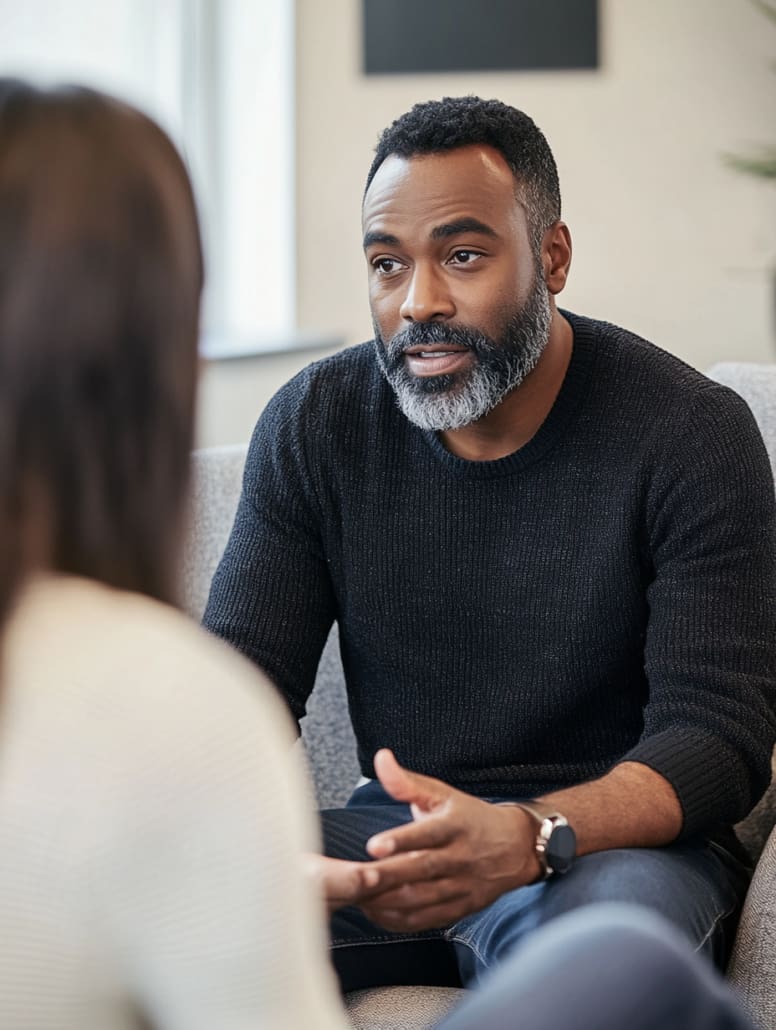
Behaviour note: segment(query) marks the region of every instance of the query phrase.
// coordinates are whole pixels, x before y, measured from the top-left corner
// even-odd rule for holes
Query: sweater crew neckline
[[[598,323],[560,308],[559,313],[568,320],[573,332],[573,342],[571,358],[559,392],[547,416],[532,438],[516,451],[499,459],[480,461],[465,459],[453,454],[444,447],[435,431],[418,429],[434,455],[451,473],[469,478],[486,479],[512,475],[522,471],[539,460],[551,449],[564,438],[565,432],[587,391],[597,352]]]

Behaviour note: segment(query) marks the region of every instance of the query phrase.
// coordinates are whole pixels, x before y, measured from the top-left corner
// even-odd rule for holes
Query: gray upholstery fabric
[[[746,400],[760,427],[773,468],[776,469],[776,365],[739,362],[724,362],[713,365],[708,372],[709,377],[730,387]]]
[[[226,544],[238,502],[247,447],[243,444],[194,451],[192,458],[188,526],[182,554],[181,587],[183,608],[195,619],[200,620],[206,605],[211,580]]]
[[[776,779],[772,779],[771,783],[760,801],[746,818],[736,826],[736,834],[748,853],[753,862],[757,861],[763,849],[764,844],[776,823]],[[776,775],[776,751],[772,759],[772,772]]]
[[[772,1030],[776,1025],[776,830],[773,830],[763,851],[748,892],[739,925],[734,949],[728,969],[728,973],[755,1023],[764,1030]]]
[[[328,639],[320,660],[314,689],[308,701],[307,713],[301,723],[308,763],[315,787],[319,808],[341,807],[347,800],[360,776],[356,752],[356,742],[351,725],[340,657],[336,625]]]
[[[746,400],[761,430],[774,472],[776,476],[776,365],[728,362],[716,364],[708,371],[710,377],[730,387]],[[738,836],[755,861],[758,857],[776,821],[776,781],[772,781],[771,785],[752,813],[736,827]]]
[[[452,1009],[464,992],[458,989],[438,987],[386,987],[354,992],[347,997],[347,1005],[350,1018],[356,1030],[426,1030],[436,1025],[446,1013]]]
[[[193,454],[190,496],[189,527],[184,545],[182,567],[182,591],[184,608],[194,617],[200,619],[206,605],[210,582],[227,542],[239,496],[247,447],[242,444],[197,451]],[[356,747],[349,716],[335,627],[329,638],[320,661],[315,687],[308,704],[308,713],[302,721],[302,732],[318,803],[321,808],[336,807],[344,803],[360,776],[356,756]]]
[[[751,815],[736,828],[739,836],[750,851],[759,861],[746,899],[728,972],[756,1024],[766,1030],[776,1027],[776,829],[776,779]],[[709,373],[711,377],[733,388],[747,401],[761,429],[775,474],[776,470],[776,365],[761,365],[749,363],[723,363],[713,366]]]
[[[737,829],[753,856],[759,855],[765,838],[772,834],[761,857],[745,906],[729,970],[756,1022],[764,1028],[776,1028],[776,830],[772,831],[776,817],[776,786],[772,785],[753,813]],[[184,608],[196,618],[200,618],[206,602],[210,580],[226,544],[239,494],[246,447],[241,445],[194,452],[190,521],[184,549],[181,582]],[[332,807],[343,803],[359,776],[335,629],[329,639],[320,662],[316,684],[302,727],[319,806]],[[354,992],[346,1000],[354,1027],[360,1030],[426,1030],[437,1022],[461,995],[457,990],[427,987],[393,987]],[[760,426],[773,465],[776,470],[776,365],[726,363],[713,366],[709,376],[735,389],[748,402]]]

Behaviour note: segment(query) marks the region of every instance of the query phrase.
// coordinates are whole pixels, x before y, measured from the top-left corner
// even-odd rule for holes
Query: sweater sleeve
[[[229,541],[213,580],[203,622],[206,628],[238,649],[267,673],[286,699],[296,720],[303,716],[325,640],[335,617],[334,597],[321,538],[318,498],[306,455],[316,436],[315,409],[307,371],[296,377],[274,397],[259,419],[248,451],[241,495]]]
[[[654,576],[648,590],[649,620],[644,653],[649,690],[642,738],[624,759],[645,763],[665,777],[674,787],[683,809],[683,837],[742,819],[761,796],[770,779],[770,757],[776,735],[774,704],[776,698],[776,530],[772,472],[758,428],[745,402],[726,388],[709,383],[686,416],[684,435],[670,440],[649,494],[648,521]]]

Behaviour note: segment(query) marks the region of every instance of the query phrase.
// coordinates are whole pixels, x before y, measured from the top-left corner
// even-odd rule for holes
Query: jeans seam
[[[738,906],[738,902],[734,902],[729,908],[719,913],[714,919],[711,925],[702,939],[694,949],[696,953],[702,949],[713,934],[721,922],[731,916]]]
[[[369,939],[361,938],[357,940],[332,940],[330,944],[330,949],[337,949],[349,947],[359,948],[372,945],[397,944],[403,944],[424,941],[445,940],[443,936],[436,937],[427,935],[411,936],[386,935],[381,937],[370,937]]]
[[[466,947],[474,954],[476,958],[483,966],[487,965],[486,961],[483,955],[477,947],[473,940],[468,940],[460,936],[456,935],[449,936],[445,935],[445,939],[450,943],[454,945],[460,945]]]

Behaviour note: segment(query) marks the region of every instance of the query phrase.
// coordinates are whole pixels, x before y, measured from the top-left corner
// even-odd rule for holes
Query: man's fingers
[[[366,843],[366,849],[369,855],[376,859],[413,851],[441,848],[451,843],[457,835],[457,828],[442,817],[430,816],[429,818],[403,825],[374,835]]]
[[[380,878],[372,894],[381,893],[405,885],[430,880],[446,878],[459,872],[459,865],[453,861],[448,852],[444,850],[422,850],[398,854],[385,859],[381,859],[366,865]]]
[[[412,804],[424,811],[430,810],[442,802],[449,796],[451,788],[443,782],[406,769],[400,765],[390,749],[384,748],[376,752],[374,759],[375,772],[383,787],[395,800]]]
[[[339,860],[325,856],[309,854],[303,857],[306,873],[317,881],[330,907],[337,907],[347,904],[356,903],[374,893],[378,887],[380,879],[380,873],[373,863]]]
[[[440,879],[407,883],[390,890],[382,891],[366,901],[362,907],[369,914],[384,911],[401,912],[405,914],[414,912],[418,910],[436,906],[465,898],[470,892],[465,884],[458,879],[450,877]]]
[[[452,899],[428,907],[415,909],[410,912],[394,909],[384,909],[373,906],[365,907],[366,913],[372,921],[393,932],[420,931],[448,927],[464,916],[468,911],[464,899]]]
[[[352,867],[339,881],[338,885],[342,888],[342,896],[348,900],[356,902],[378,888],[379,882],[379,873],[370,863],[362,862],[353,862]]]

